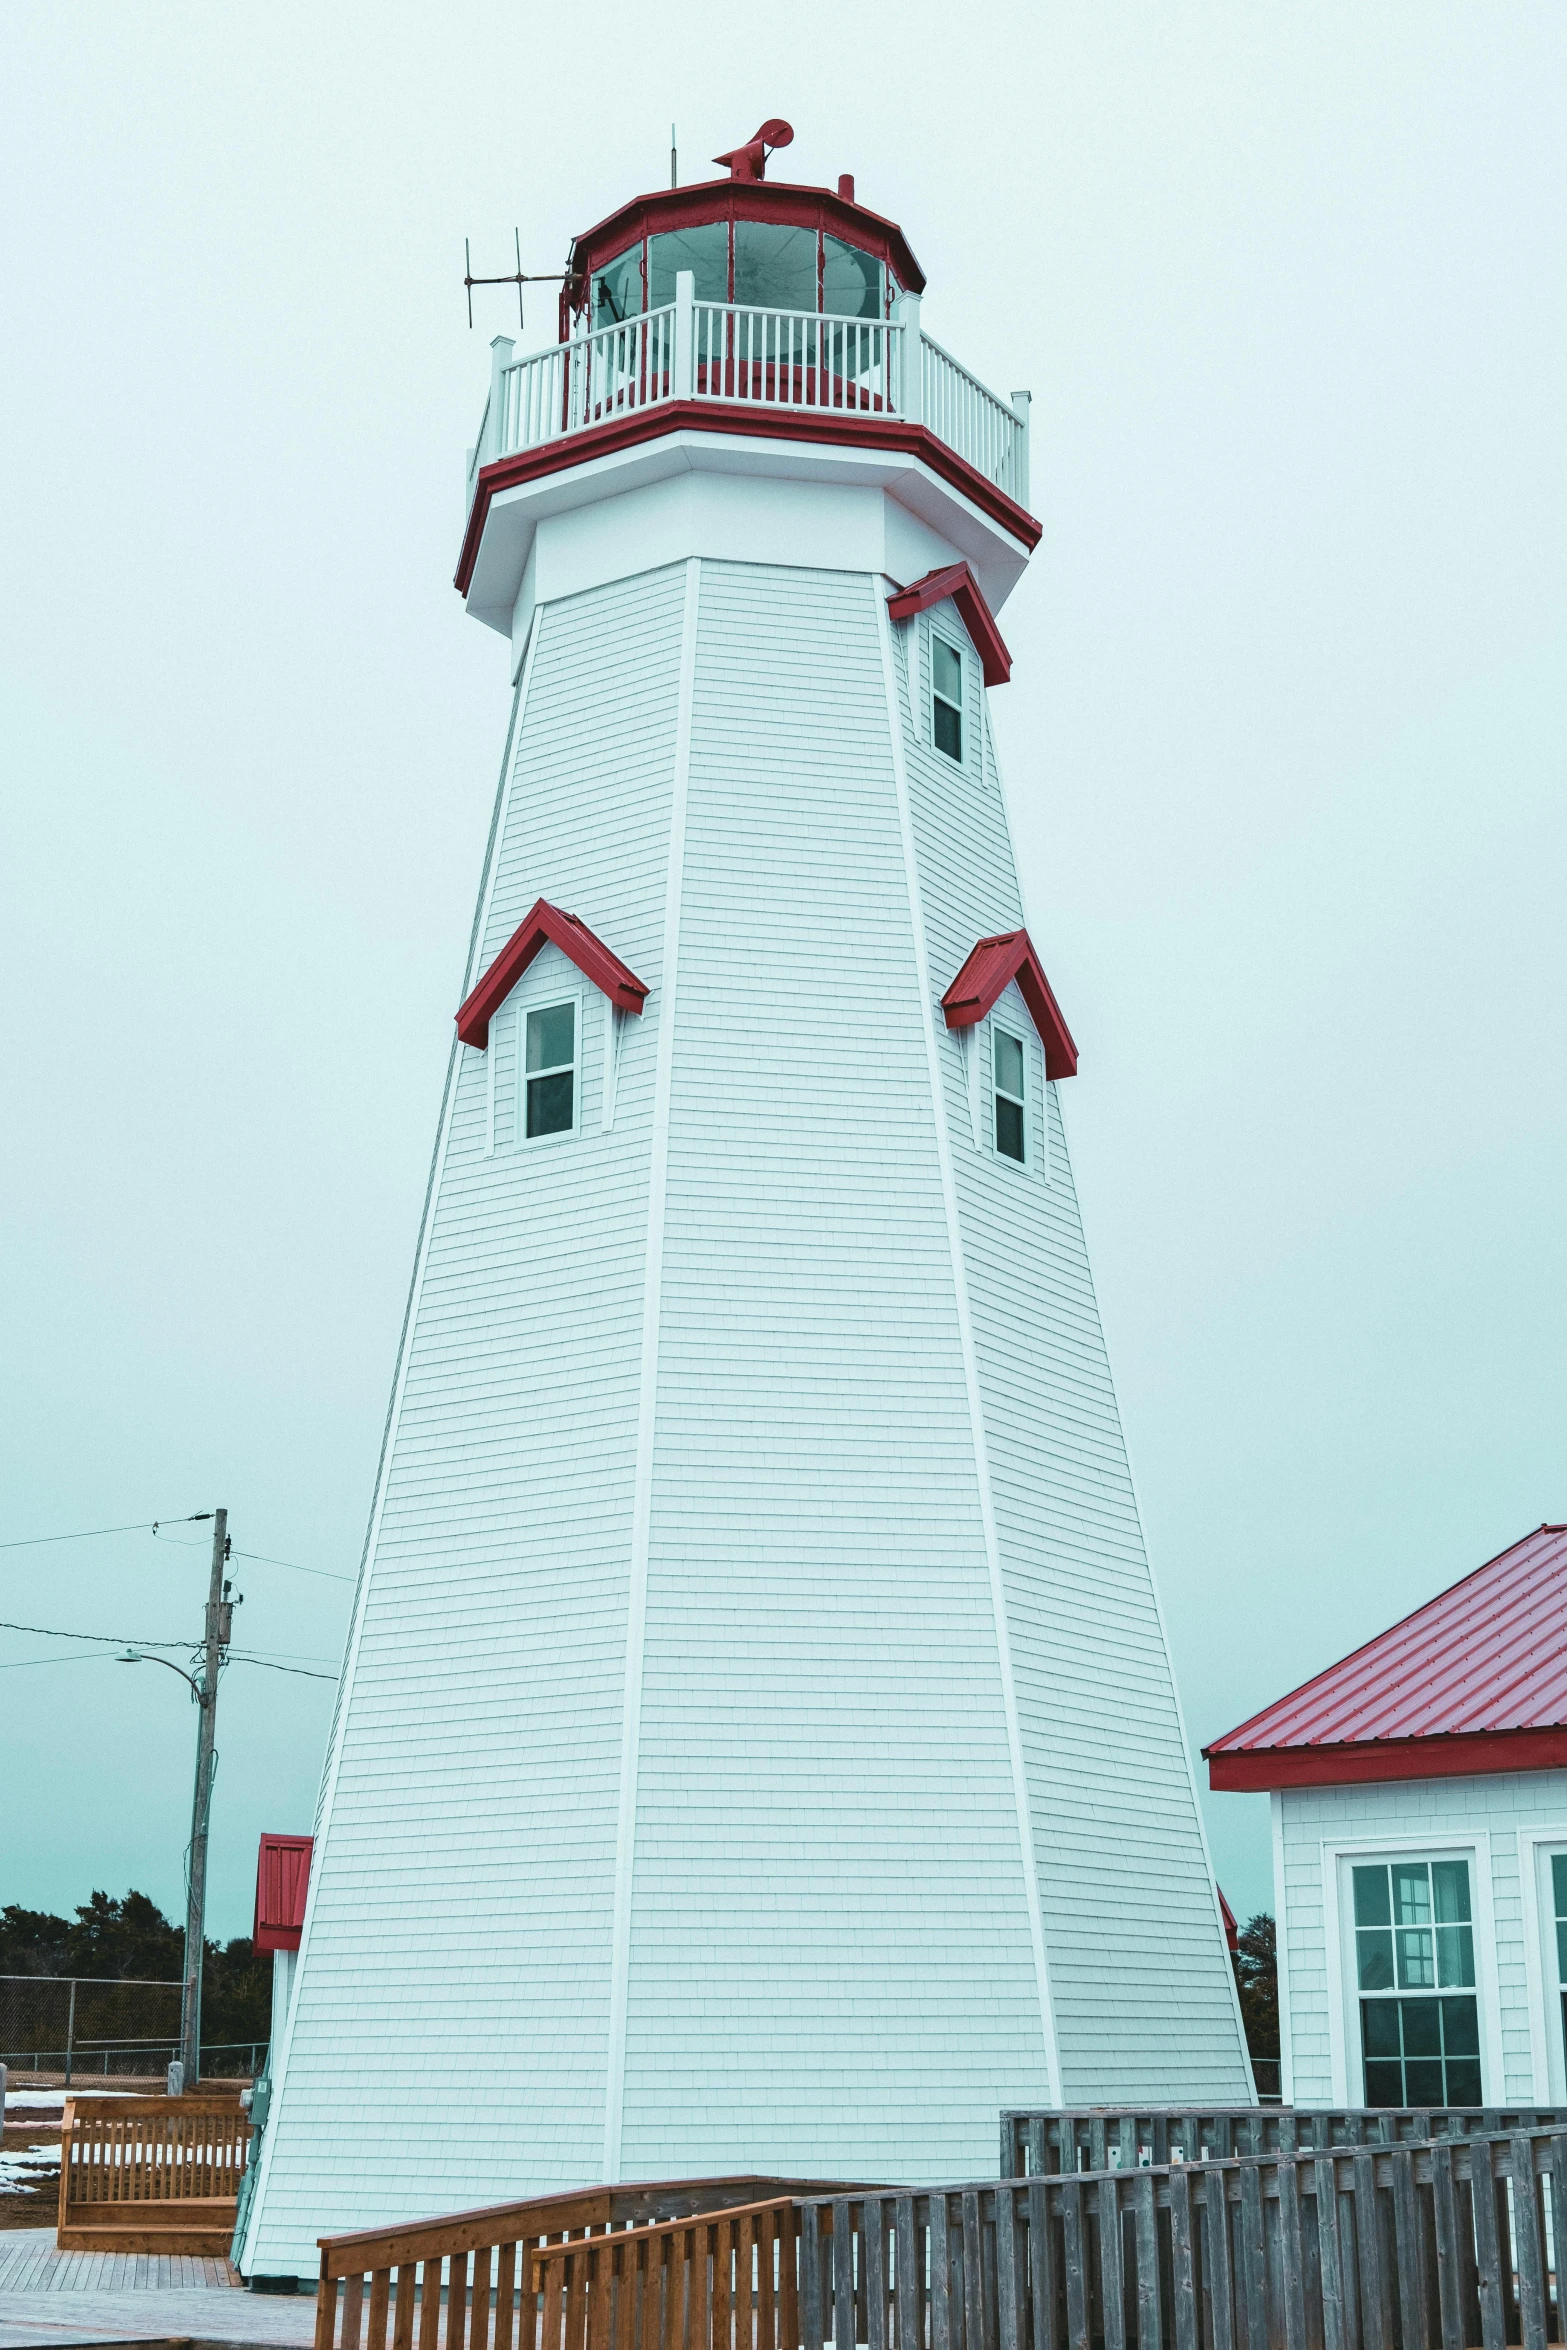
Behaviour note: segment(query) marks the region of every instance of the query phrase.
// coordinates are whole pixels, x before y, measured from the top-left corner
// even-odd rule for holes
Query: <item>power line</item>
[[[82,1540],[129,1532],[144,1532],[149,1530],[146,1520],[127,1525],[0,1542],[0,1552],[23,1547],[35,1547],[67,1541]],[[166,1521],[171,1523],[199,1522],[210,1518],[211,1512],[193,1513],[189,1518]],[[152,1522],[151,1530],[156,1533],[157,1525],[165,1521]]]
[[[54,1656],[23,1660],[12,1660],[0,1665],[0,1670],[25,1669],[32,1666],[53,1665],[78,1661],[107,1661],[99,1649],[85,1649],[64,1657]]]
[[[298,1677],[306,1677],[337,1682],[340,1674],[316,1672],[303,1667],[274,1664],[263,1658],[247,1656],[235,1656],[231,1655],[229,1661],[255,1665],[261,1668],[293,1674]]]
[[[84,1640],[115,1646],[186,1649],[198,1644],[188,1638],[181,1640],[165,1640],[128,1636],[105,1636],[26,1624],[0,1619],[0,1629],[10,1629],[46,1637]]]
[[[313,1576],[352,1584],[356,1578],[350,1575],[301,1565],[296,1563],[236,1549],[231,1553],[235,1557],[275,1565]]]

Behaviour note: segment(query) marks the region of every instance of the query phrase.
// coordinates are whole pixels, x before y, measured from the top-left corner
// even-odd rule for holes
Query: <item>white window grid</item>
[[[954,759],[944,750],[940,755],[962,771],[973,768],[978,733],[970,682],[974,658],[971,647],[949,628],[928,620],[924,629],[924,728],[926,741],[936,748],[936,687],[937,645],[943,645],[958,658],[960,683],[957,707],[960,720],[960,757]]]
[[[523,1148],[530,1150],[570,1139],[582,1132],[586,1042],[580,992],[558,986],[530,994],[521,985],[492,1018],[489,1044],[486,1155],[496,1155]],[[526,1131],[527,1088],[526,1043],[528,1014],[569,1006],[573,1013],[572,1125],[552,1133],[529,1138]]]
[[[1032,1169],[1035,1155],[1031,1130],[1034,1111],[1032,1072],[1031,1030],[994,1017],[989,1024],[990,1127],[989,1138],[991,1154],[1003,1165],[1022,1173]],[[1020,1112],[1022,1155],[1021,1160],[1001,1148],[999,1138],[1000,1113],[998,1104],[1004,1101],[1015,1102]],[[1021,1067],[1020,1094],[1003,1085],[997,1064],[1003,1057],[1000,1047],[1004,1044],[1014,1047]]]
[[[1363,2103],[1364,2070],[1356,1960],[1352,1867],[1375,1862],[1464,1860],[1468,1862],[1483,2091],[1487,2102],[1500,2100],[1504,2077],[1489,1834],[1478,1832],[1449,1841],[1434,1836],[1362,1838],[1321,1845],[1333,2102],[1346,2107]]]

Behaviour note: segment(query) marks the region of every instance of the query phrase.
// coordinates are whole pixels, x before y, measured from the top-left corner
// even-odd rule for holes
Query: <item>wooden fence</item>
[[[1177,2162],[932,2190],[791,2189],[788,2182],[733,2180],[553,2199],[377,2235],[324,2241],[316,2345],[321,2350],[603,2350],[1003,2350],[1508,2350],[1567,2343],[1556,2250],[1567,2215],[1567,2128],[1522,2127],[1506,2132]],[[646,2211],[689,2196],[685,2210]]]
[[[1541,2109],[1327,2109],[1251,2106],[1224,2109],[1149,2108],[1026,2109],[1005,2111],[1001,2120],[1001,2177],[1017,2178],[1272,2153],[1294,2149],[1408,2142],[1477,2134],[1500,2135],[1517,2129],[1567,2125],[1567,2112]]]
[[[59,2248],[226,2255],[232,2235],[239,2185],[247,2159],[251,2125],[234,2095],[219,2093],[176,2098],[84,2097],[67,2100],[63,2114],[57,2241]]]
[[[771,2247],[773,2277],[787,2276],[789,2324],[794,2322],[793,2212],[798,2195],[818,2191],[818,2183],[747,2176],[648,2184],[557,2195],[394,2227],[321,2239],[315,2350],[460,2350],[533,2350],[543,2308],[555,2307],[557,2335],[570,2323],[582,2337],[590,2304],[595,2342],[653,2342],[707,2341],[706,2333],[667,2335],[663,2300],[702,2279],[700,2307],[711,2308],[715,2229],[723,2219],[750,2218],[754,2296],[758,2244]],[[605,2293],[620,2328],[630,2303],[624,2284],[634,2274],[638,2291],[633,2336],[605,2329]],[[596,2255],[620,2244],[633,2245],[634,2270],[601,2265]],[[789,2213],[785,2225],[755,2232],[758,2213]]]

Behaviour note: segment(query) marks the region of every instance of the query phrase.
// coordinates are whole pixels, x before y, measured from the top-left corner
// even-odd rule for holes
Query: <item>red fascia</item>
[[[619,1010],[640,1016],[649,990],[578,918],[539,899],[455,1015],[459,1040],[480,1050],[487,1049],[489,1021],[545,944],[554,943]]]
[[[824,188],[776,182],[744,183],[727,179],[639,196],[572,240],[568,263],[577,282],[643,238],[718,220],[751,220],[822,229],[877,254],[891,269],[904,291],[923,293],[926,279],[898,224]]]
[[[933,571],[888,598],[889,617],[901,623],[947,599],[953,601],[980,658],[985,685],[992,688],[1010,681],[1011,657],[967,561]]]
[[[1221,1889],[1216,1887],[1222,1919],[1228,1946],[1232,1953],[1238,1952],[1239,1932],[1236,1918]]]
[[[1438,1735],[1330,1746],[1234,1751],[1203,1750],[1213,1790],[1266,1791],[1301,1786],[1325,1786],[1469,1776],[1567,1767],[1567,1727]]]
[[[313,1843],[312,1837],[263,1833],[260,1840],[252,1945],[259,1953],[299,1949],[303,1924]]]
[[[696,399],[661,402],[624,417],[495,461],[481,470],[453,584],[462,595],[468,592],[492,498],[504,491],[680,430],[881,450],[916,457],[1000,525],[1031,554],[1042,536],[1041,523],[938,439],[929,428],[888,417],[858,419],[799,410],[755,408]]]
[[[949,1030],[972,1026],[988,1014],[1008,984],[1015,979],[1044,1046],[1047,1078],[1058,1080],[1074,1076],[1078,1066],[1077,1050],[1026,929],[979,940],[944,995],[941,1003]]]

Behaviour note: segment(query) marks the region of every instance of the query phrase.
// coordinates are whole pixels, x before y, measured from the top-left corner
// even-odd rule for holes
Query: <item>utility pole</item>
[[[191,1842],[184,1958],[180,2058],[183,2090],[193,2088],[199,2080],[200,2023],[208,1830],[215,1756],[215,1721],[219,1672],[232,1630],[232,1608],[225,1571],[229,1552],[226,1508],[215,1511],[209,1598],[206,1611],[202,1677],[197,1693],[200,1714]]]

